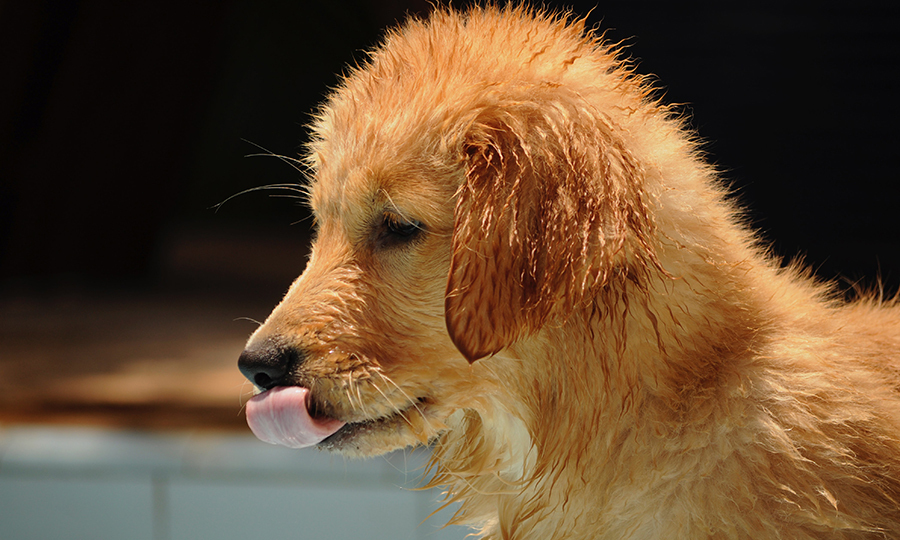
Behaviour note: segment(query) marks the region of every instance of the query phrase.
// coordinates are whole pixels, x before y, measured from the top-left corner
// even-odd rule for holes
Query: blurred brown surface
[[[12,292],[0,295],[0,423],[74,423],[157,429],[247,429],[242,409],[252,390],[237,369],[236,361],[247,338],[264,318],[305,263],[307,237],[285,238],[242,235],[227,231],[216,235],[187,231],[168,243],[159,266],[167,279],[153,287],[82,289],[35,293]],[[272,272],[271,260],[278,260],[281,272]]]
[[[45,299],[17,299],[0,305],[0,421],[54,421],[117,424],[141,427],[241,427],[241,396],[251,390],[235,367],[237,357],[254,324],[244,321],[233,322],[243,310],[207,299],[133,295],[111,297],[79,296]]]

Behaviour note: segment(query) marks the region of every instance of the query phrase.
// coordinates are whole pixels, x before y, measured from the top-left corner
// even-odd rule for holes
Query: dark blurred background
[[[347,64],[361,61],[387,25],[431,9],[425,0],[339,0],[312,2],[270,0],[121,2],[108,0],[0,2],[0,301],[19,306],[7,312],[0,335],[9,341],[27,330],[29,338],[5,356],[8,371],[30,347],[82,317],[92,298],[121,294],[171,298],[247,299],[247,303],[216,315],[229,325],[237,315],[261,320],[304,265],[309,224],[303,205],[290,191],[252,191],[229,200],[232,195],[265,185],[301,182],[301,173],[275,157],[246,157],[267,152],[297,157],[304,141],[308,117]],[[801,254],[821,277],[871,289],[881,283],[891,292],[900,284],[898,144],[900,140],[900,10],[894,0],[846,2],[546,2],[551,7],[570,7],[606,32],[608,40],[625,42],[641,73],[655,74],[668,102],[678,102],[704,140],[711,160],[722,169],[775,253],[790,258]],[[74,294],[81,300],[67,303],[70,319],[45,324],[39,314],[60,306],[51,299]],[[124,303],[103,318],[138,326]],[[253,328],[246,325],[238,333],[244,338]],[[47,357],[67,355],[65,346]],[[231,370],[235,358],[221,359]]]
[[[297,199],[272,199],[273,192],[255,192],[232,199],[216,212],[214,205],[243,190],[268,184],[299,182],[300,174],[278,159],[244,157],[265,150],[296,157],[309,115],[346,64],[361,60],[384,28],[410,13],[426,14],[430,3],[416,0],[175,2],[61,1],[37,1],[0,3],[1,98],[0,103],[0,277],[6,286],[39,288],[156,280],[178,254],[165,252],[201,237],[305,236],[308,223]],[[884,282],[896,285],[900,268],[897,212],[900,66],[900,13],[895,2],[783,2],[722,2],[706,4],[614,1],[573,3],[574,9],[605,30],[610,40],[626,42],[642,73],[655,73],[668,101],[685,104],[715,163],[725,170],[758,225],[782,255],[804,254],[823,277],[873,280],[880,270]],[[225,273],[252,267],[264,274],[301,272],[297,259],[243,260],[253,255],[210,244],[202,250]]]

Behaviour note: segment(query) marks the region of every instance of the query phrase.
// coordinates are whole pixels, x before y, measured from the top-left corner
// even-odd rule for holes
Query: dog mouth
[[[409,415],[420,411],[426,400],[422,398],[413,400],[404,407],[398,408],[388,415],[360,420],[346,421],[323,414],[307,388],[296,386],[270,388],[248,400],[246,411],[247,421],[252,432],[261,440],[268,443],[293,448],[302,448],[314,446],[330,450],[338,450],[355,441],[370,434],[400,432],[409,422]]]
[[[385,416],[354,422],[347,422],[336,431],[318,443],[318,447],[329,450],[338,451],[369,435],[394,433],[400,435],[401,431],[410,424],[409,417],[417,412],[421,413],[421,408],[425,402],[425,398],[420,398],[404,408]]]

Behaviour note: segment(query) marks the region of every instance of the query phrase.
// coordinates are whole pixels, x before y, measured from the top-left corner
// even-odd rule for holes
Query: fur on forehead
[[[389,163],[378,163],[376,167],[359,167],[348,169],[318,171],[309,189],[309,202],[318,220],[338,218],[346,222],[354,217],[358,220],[372,220],[387,212],[424,223],[437,232],[452,227],[452,205],[447,204],[454,196],[457,171],[448,171],[443,175],[448,178],[447,182],[434,182],[434,171],[403,160]],[[323,181],[323,177],[336,174],[340,181]],[[368,213],[358,211],[363,208],[370,209]],[[345,225],[352,227],[351,222]]]
[[[536,85],[543,87],[566,86],[580,89],[587,94],[602,91],[607,99],[615,96],[611,89],[629,85],[642,94],[640,79],[632,75],[611,48],[590,32],[585,32],[584,20],[569,21],[566,15],[534,12],[529,7],[506,7],[455,13],[438,8],[425,20],[414,19],[387,34],[381,45],[370,52],[367,64],[350,70],[320,109],[311,127],[311,141],[307,150],[308,163],[317,173],[342,175],[338,169],[343,163],[421,166],[429,171],[458,169],[467,130],[484,109],[527,93]],[[483,55],[484,50],[497,51],[491,55]],[[397,141],[416,141],[405,145]],[[417,155],[403,154],[416,150]]]

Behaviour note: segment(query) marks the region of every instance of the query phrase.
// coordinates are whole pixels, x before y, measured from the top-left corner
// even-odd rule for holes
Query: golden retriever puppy
[[[262,440],[294,447],[314,445],[352,456],[371,456],[417,444],[433,445],[433,483],[445,487],[448,500],[462,503],[454,522],[473,525],[488,539],[876,539],[900,538],[900,306],[871,297],[848,305],[798,267],[783,268],[759,246],[684,125],[652,97],[653,89],[580,21],[519,7],[486,7],[457,12],[444,8],[389,33],[365,65],[351,71],[322,107],[312,126],[310,202],[318,229],[308,266],[264,324],[250,338],[239,367],[261,392],[247,403],[248,423]]]

